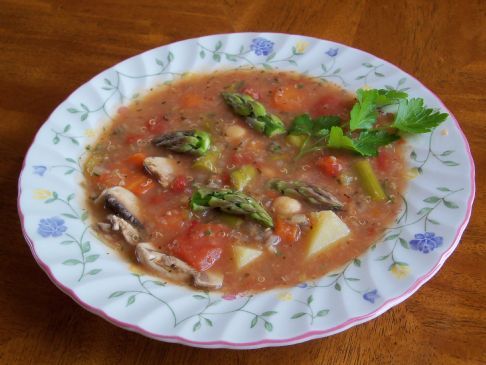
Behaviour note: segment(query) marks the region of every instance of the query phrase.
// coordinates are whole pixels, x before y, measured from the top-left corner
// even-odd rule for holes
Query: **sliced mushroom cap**
[[[136,256],[139,262],[173,280],[179,280],[188,281],[195,275],[196,271],[190,266],[181,260],[175,257],[167,255],[158,251],[149,243],[144,242],[137,245],[135,251]]]
[[[139,216],[141,216],[138,198],[130,191],[120,186],[115,186],[104,190],[96,200],[95,203],[104,202],[106,208],[110,210],[118,216],[136,227],[143,227]]]
[[[214,289],[218,289],[222,287],[223,283],[223,275],[214,273],[204,272],[197,272],[194,274],[194,278],[193,285],[199,288]]]
[[[157,179],[157,180],[163,187],[167,187],[174,179],[177,174],[179,167],[176,160],[170,158],[162,157],[146,157],[143,163],[146,170]]]
[[[120,231],[122,235],[127,242],[132,245],[136,245],[141,240],[141,236],[139,232],[135,227],[125,220],[115,215],[108,215],[107,219],[110,222],[111,226],[110,225],[112,231]]]
[[[162,274],[168,278],[177,281],[184,281],[189,282],[192,278],[192,282],[195,287],[209,289],[218,289],[222,287],[223,283],[223,276],[219,274],[206,272],[199,272],[181,260],[173,256],[167,255],[156,250],[151,243],[143,242],[136,245],[135,253],[138,261],[144,265]]]

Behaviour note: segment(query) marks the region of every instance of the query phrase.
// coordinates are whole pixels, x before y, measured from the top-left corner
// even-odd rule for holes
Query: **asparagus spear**
[[[273,228],[273,221],[271,217],[260,202],[249,196],[240,192],[227,189],[222,189],[198,188],[193,194],[191,198],[190,205],[191,209],[195,211],[199,211],[211,208],[218,208],[222,211],[229,214],[248,216],[266,227]]]
[[[197,130],[190,130],[186,131],[178,131],[165,134],[155,138],[151,141],[158,147],[163,147],[175,152],[184,153],[200,156],[204,155],[208,150],[211,143],[211,139],[209,134],[203,131]]]
[[[263,105],[249,96],[244,94],[224,92],[221,95],[226,103],[231,107],[235,114],[245,117],[246,121],[251,127],[260,132],[263,133],[269,137],[280,134],[286,133],[285,125],[283,123],[276,115],[268,113]]]
[[[333,209],[340,209],[344,206],[336,197],[322,188],[300,181],[271,180],[270,187],[284,195],[296,198],[302,198],[312,204],[323,207]]]

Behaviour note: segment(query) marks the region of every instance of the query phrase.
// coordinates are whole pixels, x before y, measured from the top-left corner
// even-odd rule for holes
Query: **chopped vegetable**
[[[367,194],[374,200],[384,200],[387,198],[380,183],[377,178],[373,170],[369,161],[364,159],[355,163],[354,167],[355,167],[361,185]]]
[[[129,157],[125,160],[126,163],[136,168],[143,168],[143,163],[145,158],[146,158],[145,154],[141,153],[135,153],[135,154]]]
[[[190,130],[186,131],[179,131],[168,133],[153,139],[152,142],[155,146],[166,148],[174,152],[190,154],[200,156],[204,155],[209,149],[211,142],[211,138],[208,133],[200,130]]]
[[[335,156],[323,156],[316,161],[317,166],[322,172],[331,177],[337,177],[343,169],[342,165]]]
[[[270,137],[287,132],[286,131],[285,126],[281,120],[275,115],[268,113],[263,105],[248,95],[243,94],[223,92],[221,95],[226,103],[231,107],[235,114],[245,117],[246,122],[254,129]]]
[[[349,235],[350,230],[346,224],[332,211],[322,211],[318,212],[310,213],[311,229],[309,232],[307,237],[308,241],[308,250],[307,257],[311,257],[321,252],[328,247]]]
[[[273,189],[279,192],[283,195],[303,199],[312,204],[333,209],[340,209],[344,206],[339,200],[330,193],[320,187],[318,187],[302,181],[294,181],[272,180],[269,185]]]
[[[241,245],[233,245],[233,254],[236,265],[238,269],[240,269],[255,261],[259,257],[262,255],[263,251]]]
[[[231,172],[230,176],[232,184],[237,190],[242,191],[250,183],[252,179],[254,179],[257,174],[257,170],[251,165],[245,165]]]
[[[302,106],[305,99],[304,93],[298,88],[294,86],[286,86],[278,88],[275,92],[273,98],[273,102],[275,107],[281,111],[290,112],[296,112],[302,110]]]
[[[227,189],[216,190],[207,188],[198,188],[193,194],[191,198],[190,205],[191,209],[195,211],[199,211],[211,208],[218,208],[224,212],[230,214],[247,216],[267,227],[273,227],[273,221],[271,217],[267,212],[260,202],[251,197],[240,192]]]
[[[187,180],[185,176],[180,175],[180,176],[175,177],[173,181],[171,182],[170,187],[171,191],[178,193],[180,193],[184,192],[187,186]]]
[[[299,225],[291,223],[284,219],[278,218],[275,223],[275,232],[281,239],[283,243],[288,244],[292,244],[299,240],[301,232]]]
[[[208,172],[214,173],[218,173],[220,171],[217,167],[217,161],[219,160],[220,156],[220,152],[216,150],[209,150],[205,155],[200,157],[194,162],[193,166],[194,168],[204,170]]]
[[[204,224],[198,223],[189,229],[187,233],[180,237],[177,237],[171,245],[171,249],[175,256],[187,263],[199,271],[203,271],[207,270],[215,264],[220,259],[224,246],[230,242],[228,236],[229,228],[219,224]]]
[[[243,219],[237,216],[222,213],[219,217],[220,221],[224,224],[232,228],[238,228],[243,223]]]
[[[155,181],[149,178],[145,175],[141,173],[138,174],[128,175],[125,182],[125,188],[133,193],[138,196],[143,195],[156,186]]]
[[[287,143],[298,148],[301,148],[304,144],[306,141],[307,137],[303,135],[298,135],[288,134],[286,138]]]

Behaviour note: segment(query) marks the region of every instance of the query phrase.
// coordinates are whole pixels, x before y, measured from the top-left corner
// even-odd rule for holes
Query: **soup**
[[[190,76],[156,89],[127,107],[121,107],[114,119],[90,151],[84,167],[91,215],[97,223],[100,237],[141,269],[173,282],[209,289],[219,289],[227,293],[257,292],[319,278],[360,255],[382,236],[386,227],[392,223],[402,205],[400,195],[406,184],[405,174],[404,145],[389,125],[395,115],[384,111],[377,101],[373,126],[377,132],[368,131],[365,118],[356,118],[356,104],[364,109],[364,96],[352,94],[333,84],[291,72],[232,70]],[[371,135],[381,138],[371,152],[364,141]],[[361,120],[359,128],[352,129],[354,120]]]

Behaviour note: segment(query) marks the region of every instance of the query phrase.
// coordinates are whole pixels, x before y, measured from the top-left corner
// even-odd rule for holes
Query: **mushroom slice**
[[[184,262],[176,257],[170,256],[158,251],[149,243],[144,242],[137,245],[135,251],[136,256],[139,262],[152,269],[163,274],[170,279],[188,281],[196,272],[194,269]]]
[[[138,198],[130,191],[120,186],[116,186],[105,189],[95,201],[95,203],[99,203],[100,201],[104,201],[105,207],[121,218],[128,222],[135,227],[143,227],[139,217],[141,216]]]
[[[204,272],[196,272],[193,277],[194,277],[193,285],[199,288],[212,289],[218,289],[222,287],[223,283],[223,275],[214,273]]]
[[[163,187],[167,187],[174,179],[176,174],[179,169],[177,163],[174,159],[163,157],[146,157],[143,163],[145,168],[150,174],[154,176]]]
[[[116,231],[120,231],[122,235],[127,242],[132,245],[136,245],[141,239],[139,231],[135,227],[125,220],[115,215],[109,215],[107,218],[111,225],[111,230]]]

